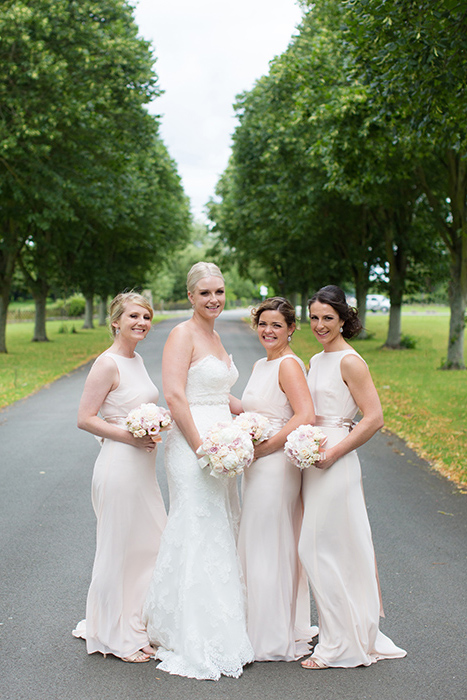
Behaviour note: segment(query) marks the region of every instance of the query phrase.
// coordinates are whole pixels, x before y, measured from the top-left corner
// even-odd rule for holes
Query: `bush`
[[[400,343],[400,347],[406,349],[415,349],[417,345],[417,340],[414,336],[403,334],[402,334]]]
[[[71,317],[79,317],[83,315],[85,311],[85,301],[84,297],[80,294],[75,294],[66,300],[65,304],[67,315]]]

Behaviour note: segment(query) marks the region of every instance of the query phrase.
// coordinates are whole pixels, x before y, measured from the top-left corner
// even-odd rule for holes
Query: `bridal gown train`
[[[86,607],[86,619],[81,621],[73,632],[74,636],[86,639],[88,653],[109,653],[121,658],[129,656],[148,644],[148,636],[142,620],[142,609],[157,556],[162,531],[166,522],[166,511],[157,481],[155,468],[156,450],[150,452],[121,442],[105,439],[95,464],[92,482],[92,501],[97,520],[96,552]],[[149,377],[140,354],[130,358],[106,352],[116,363],[119,374],[119,386],[108,394],[100,410],[102,417],[108,422],[125,427],[125,418],[131,410],[146,402],[157,402],[159,393]]]
[[[144,609],[144,617],[151,642],[158,647],[156,656],[161,662],[157,667],[172,674],[201,679],[218,680],[221,675],[240,677],[245,664],[253,661],[253,652],[246,630],[244,590],[236,548],[236,535],[239,513],[236,479],[216,478],[210,475],[208,467],[202,469],[180,430],[175,424],[167,438],[165,449],[165,461],[170,493],[170,506],[168,520]],[[202,436],[216,421],[230,421],[229,391],[239,375],[231,359],[231,366],[210,354],[188,370],[186,394],[194,421]]]
[[[382,609],[372,537],[363,492],[359,459],[355,450],[338,459],[327,471],[311,467],[303,471],[304,518],[299,545],[300,557],[309,577],[319,616],[319,641],[312,656],[327,666],[344,667],[367,666],[381,659],[402,657],[407,654],[379,630],[379,619]],[[349,427],[339,427],[340,419],[353,420],[358,408],[341,375],[340,362],[347,353],[357,354],[352,348],[341,351],[319,353],[311,358],[308,379],[319,426],[328,437],[327,448],[332,447],[348,435]]]
[[[309,653],[309,641],[318,632],[316,627],[310,627],[310,599],[307,580],[298,557],[298,540],[302,523],[301,472],[286,457],[283,448],[257,460],[243,474],[243,501],[238,546],[247,588],[248,614],[248,632],[257,661],[293,661]],[[242,397],[242,405],[245,411],[257,412],[266,417],[274,432],[278,432],[294,414],[286,396],[279,386],[279,368],[283,360],[298,362],[305,374],[305,366],[299,358],[292,354],[268,361],[264,357],[256,363]]]

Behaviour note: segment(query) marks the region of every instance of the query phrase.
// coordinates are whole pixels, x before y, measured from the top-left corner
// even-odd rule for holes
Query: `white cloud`
[[[199,217],[227,163],[230,150],[230,139],[235,126],[233,106],[236,95],[251,88],[257,79],[268,72],[268,61],[285,50],[301,17],[301,11],[293,0],[237,0],[230,2],[219,0],[179,0],[175,2],[156,0],[139,0],[135,10],[135,17],[140,29],[140,34],[153,42],[157,58],[156,69],[159,76],[159,85],[166,93],[152,104],[151,111],[161,115],[161,135],[178,167],[186,193],[190,197],[194,214]]]

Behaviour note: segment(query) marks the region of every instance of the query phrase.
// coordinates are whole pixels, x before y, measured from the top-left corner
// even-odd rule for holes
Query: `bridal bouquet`
[[[318,427],[307,424],[308,425],[301,425],[290,433],[284,446],[284,450],[287,457],[293,464],[301,469],[307,468],[313,465],[320,460],[320,454],[319,450],[321,441],[325,438],[324,434]]]
[[[202,469],[209,465],[213,477],[225,476],[232,478],[242,473],[244,469],[252,463],[254,455],[254,449],[250,434],[233,421],[228,422],[217,422],[209,429],[197,451],[199,457],[198,461]]]
[[[235,418],[234,423],[240,427],[244,431],[248,432],[254,444],[258,444],[266,440],[273,435],[273,431],[267,419],[260,414],[252,412],[243,412]]]
[[[155,442],[160,442],[161,439],[159,435],[161,429],[166,429],[171,427],[172,419],[168,410],[153,403],[143,403],[139,407],[131,410],[126,419],[126,428],[136,437],[151,436]]]

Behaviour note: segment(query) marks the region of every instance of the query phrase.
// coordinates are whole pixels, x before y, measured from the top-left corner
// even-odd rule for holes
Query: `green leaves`
[[[158,135],[158,122],[146,111],[146,104],[160,94],[154,66],[155,61],[150,44],[139,37],[131,6],[124,0],[33,0],[12,0],[3,3],[0,18],[0,237],[0,271],[4,272],[2,293],[7,300],[14,265],[27,237],[32,242],[23,261],[32,282],[39,277],[58,284],[81,285],[110,294],[118,285],[141,284],[156,256],[162,260],[171,246],[187,237],[189,210],[176,169]],[[46,236],[48,255],[43,254]]]

